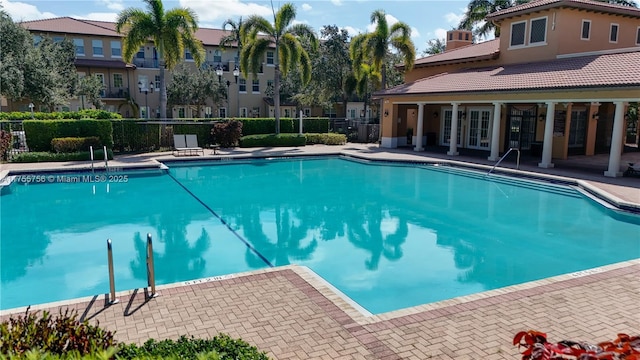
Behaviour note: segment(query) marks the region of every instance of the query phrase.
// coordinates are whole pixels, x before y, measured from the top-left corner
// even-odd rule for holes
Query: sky
[[[324,25],[335,25],[348,31],[351,36],[373,30],[374,25],[370,23],[371,12],[379,9],[384,10],[389,24],[399,21],[404,22],[412,28],[412,38],[419,56],[427,47],[427,43],[430,39],[445,38],[446,31],[457,27],[468,3],[468,0],[390,0],[289,0],[297,9],[296,21],[311,26],[317,33]],[[145,4],[140,0],[0,0],[0,6],[16,21],[23,21],[68,16],[83,19],[114,21],[121,10],[131,7],[144,9]],[[199,27],[221,28],[223,22],[230,18],[236,21],[240,18],[256,14],[272,20],[271,2],[263,0],[163,0],[164,8],[187,7],[193,9],[198,16]],[[276,8],[288,1],[273,0],[273,4]]]

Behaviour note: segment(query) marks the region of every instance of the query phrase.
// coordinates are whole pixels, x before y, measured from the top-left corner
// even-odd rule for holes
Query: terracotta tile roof
[[[640,86],[640,74],[637,70],[637,65],[640,61],[640,51],[567,58],[533,63],[506,65],[482,68],[464,69],[456,72],[440,74],[375,93],[376,96],[393,95],[410,95],[423,94],[513,91],[591,88]]]
[[[640,9],[633,7],[592,0],[535,0],[524,4],[519,5],[492,13],[487,16],[487,20],[498,20],[526,13],[552,8],[565,7],[612,13],[636,17],[640,17]]]
[[[418,67],[448,63],[456,63],[489,59],[496,58],[499,54],[499,38],[476,44],[466,46],[442,53],[422,58],[415,61],[414,67]]]
[[[104,36],[120,37],[124,36],[115,32],[115,22],[111,22],[92,20],[85,20],[68,17],[55,18],[40,20],[21,22],[22,26],[32,31],[59,33]],[[204,28],[199,28],[196,33],[196,37],[202,41],[204,45],[215,46],[219,44],[221,38],[229,32],[220,29]]]
[[[22,22],[21,25],[31,31],[38,31],[50,33],[76,34],[117,37],[123,36],[114,31],[115,23],[111,29],[103,25],[109,23],[75,19],[70,17],[59,17],[61,18],[56,18]],[[96,23],[100,23],[102,25],[96,25]]]

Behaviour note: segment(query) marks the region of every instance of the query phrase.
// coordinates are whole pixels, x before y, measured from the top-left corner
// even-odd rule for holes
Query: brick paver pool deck
[[[84,317],[116,332],[116,340],[141,343],[150,338],[160,339],[191,335],[198,337],[210,337],[222,332],[247,340],[275,359],[519,359],[518,351],[510,342],[517,331],[533,329],[546,332],[552,342],[568,339],[597,342],[614,339],[618,333],[640,334],[640,259],[608,266],[374,316],[363,313],[348,300],[306,268],[295,265],[213,279],[204,279],[158,287],[159,296],[146,300],[144,288],[118,293],[119,303],[107,306],[105,295],[38,307],[57,312],[57,308],[74,308]],[[608,179],[593,171],[584,172],[559,168],[542,169],[547,175],[576,178],[626,204],[640,204],[640,178]],[[380,151],[369,147],[348,145],[338,151],[383,159],[434,159],[429,155],[398,151]],[[305,149],[265,150],[253,153],[259,156],[322,153],[335,153],[335,149],[323,147],[309,147]],[[109,164],[115,166],[153,164],[158,154],[125,157]],[[249,156],[241,150],[223,152],[215,157]],[[28,168],[51,169],[52,164],[35,164]],[[65,168],[86,167],[86,164],[56,164]],[[523,254],[522,260],[536,267],[536,261]],[[3,170],[19,170],[23,167],[11,164]],[[13,312],[0,312],[3,320]],[[481,167],[492,164],[477,160]],[[558,249],[558,256],[562,256],[562,249]]]

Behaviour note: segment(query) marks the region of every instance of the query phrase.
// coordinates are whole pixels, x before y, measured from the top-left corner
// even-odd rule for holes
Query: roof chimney
[[[471,30],[451,30],[447,32],[447,38],[446,43],[445,52],[458,48],[469,45],[473,43],[473,36]]]

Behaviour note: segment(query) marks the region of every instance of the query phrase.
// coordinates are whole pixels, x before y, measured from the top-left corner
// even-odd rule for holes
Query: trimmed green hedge
[[[52,139],[51,144],[52,147],[56,153],[71,153],[75,152],[82,151],[91,147],[98,149],[100,145],[100,139],[95,136],[90,137],[74,137],[56,138]]]
[[[81,119],[122,119],[122,116],[118,113],[109,112],[104,110],[87,109],[74,112],[33,112],[33,120],[51,120],[74,119],[78,120]],[[32,116],[31,112],[0,112],[0,120],[31,120]]]
[[[111,121],[107,120],[25,120],[23,123],[28,146],[31,151],[52,151],[51,142],[53,138],[74,137],[84,137],[97,136],[100,140],[100,145],[105,145],[109,148],[113,147],[113,143],[112,134],[113,130]]]
[[[345,134],[329,133],[305,133],[306,140],[306,144],[315,144],[336,145],[341,145],[346,144],[347,138]]]
[[[240,147],[274,147],[297,146],[304,146],[306,143],[306,139],[304,135],[294,134],[268,134],[264,135],[253,135],[245,136],[240,139]]]
[[[237,359],[252,360],[268,360],[266,353],[259,351],[256,347],[249,344],[241,339],[234,339],[225,333],[221,333],[210,339],[198,339],[191,337],[181,336],[177,341],[169,340],[157,341],[153,339],[148,340],[141,347],[134,344],[126,345],[121,345],[117,353],[117,359],[131,359],[161,356],[174,356],[178,359],[198,359],[199,354],[214,352],[220,356],[219,360],[233,360]]]
[[[275,131],[275,118],[245,118],[240,119],[243,123],[243,135],[269,134]],[[329,131],[329,118],[303,118],[303,132],[322,133]],[[299,118],[280,118],[280,133],[297,133],[299,130]]]
[[[84,152],[64,153],[38,152],[30,152],[20,153],[14,156],[11,160],[11,162],[18,163],[51,162],[74,161],[87,161],[91,159],[89,151],[82,151]],[[103,150],[96,150],[94,153],[94,160],[99,161],[104,159]],[[107,151],[108,155],[108,159],[113,160],[113,153],[110,149]]]
[[[113,148],[121,152],[129,152],[152,151],[156,150],[160,148],[160,125],[156,124],[147,124],[139,120],[112,120],[113,136]]]

